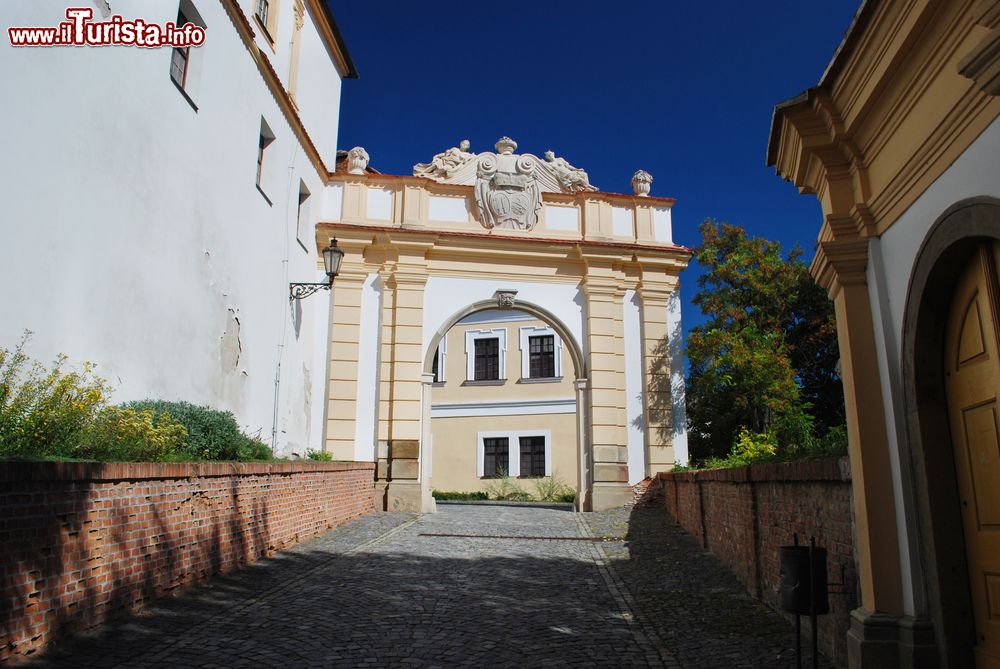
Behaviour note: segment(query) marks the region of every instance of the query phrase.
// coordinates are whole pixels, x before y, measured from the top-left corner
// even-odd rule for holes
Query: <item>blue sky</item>
[[[340,147],[365,146],[375,168],[388,173],[409,174],[413,167],[467,137],[474,152],[490,150],[502,134],[517,140],[520,152],[540,154],[549,148],[589,173],[591,182],[607,192],[630,192],[629,177],[643,167],[654,176],[652,195],[676,197],[673,218],[675,242],[694,247],[699,241],[697,226],[707,217],[744,225],[752,234],[780,240],[785,247],[800,243],[809,259],[822,216],[815,196],[802,195],[763,165],[773,105],[816,84],[849,25],[860,0],[774,0],[713,3],[661,1],[597,2],[338,2],[330,3],[361,77],[343,84]],[[698,309],[690,305],[698,270],[694,265],[682,275],[685,329],[700,321]]]

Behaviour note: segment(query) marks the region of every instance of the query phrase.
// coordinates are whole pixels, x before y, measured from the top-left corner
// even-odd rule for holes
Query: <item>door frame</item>
[[[926,612],[933,625],[943,666],[973,666],[973,648],[976,642],[964,534],[947,403],[943,365],[945,322],[958,276],[984,241],[1000,241],[1000,199],[982,196],[961,201],[948,208],[931,227],[917,255],[910,278],[902,332],[901,367],[907,435],[906,444],[917,510],[918,549],[921,565],[913,565],[922,574]]]

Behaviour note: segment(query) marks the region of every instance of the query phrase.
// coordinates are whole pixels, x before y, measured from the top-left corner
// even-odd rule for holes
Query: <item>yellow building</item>
[[[1000,428],[997,400],[1000,390],[1000,285],[997,280],[1000,241],[1000,3],[996,0],[867,0],[817,86],[775,107],[767,161],[804,193],[816,194],[824,210],[818,249],[810,270],[835,302],[850,445],[861,606],[853,612],[847,647],[851,667],[1000,667]]]
[[[462,318],[439,342],[432,371],[435,375],[431,397],[431,441],[434,453],[430,478],[431,488],[446,491],[480,491],[492,480],[506,473],[512,478],[524,479],[522,488],[532,493],[531,480],[550,476],[567,483],[574,482],[577,468],[576,397],[572,376],[572,362],[558,334],[544,322],[525,312],[488,310]]]
[[[337,459],[378,461],[377,491],[387,509],[434,510],[431,488],[473,491],[505,461],[509,474],[556,473],[576,491],[579,509],[605,509],[630,501],[634,482],[687,460],[678,276],[691,252],[672,243],[671,198],[649,197],[652,176],[640,170],[632,176],[633,194],[598,192],[584,171],[548,151],[544,158],[515,152],[517,144],[505,136],[492,151],[472,154],[466,141],[415,167],[413,176],[381,175],[367,168],[368,154],[359,147],[349,151],[344,169],[330,176],[316,237],[324,243],[335,236],[345,253],[332,295],[325,449]],[[537,347],[533,373],[530,346]]]

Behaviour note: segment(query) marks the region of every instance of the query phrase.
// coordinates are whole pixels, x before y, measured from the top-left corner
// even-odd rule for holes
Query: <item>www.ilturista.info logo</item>
[[[147,22],[140,18],[128,20],[119,15],[114,15],[107,21],[92,22],[93,8],[69,7],[64,13],[68,20],[51,27],[11,27],[7,29],[10,44],[15,47],[42,46],[111,46],[118,45],[150,48],[169,47],[196,47],[204,44],[206,29],[190,22],[180,26],[170,21],[162,25]]]

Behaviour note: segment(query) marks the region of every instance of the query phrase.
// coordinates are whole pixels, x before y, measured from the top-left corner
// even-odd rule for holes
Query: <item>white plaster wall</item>
[[[671,370],[671,392],[673,435],[673,442],[675,461],[678,465],[686,465],[689,461],[688,444],[687,440],[686,395],[684,372],[683,332],[681,318],[681,306],[679,286],[672,294],[668,302],[667,319],[667,331]]]
[[[378,273],[370,273],[366,278],[362,289],[358,374],[357,386],[355,460],[360,461],[376,461],[377,412],[379,377],[379,353],[381,346],[381,330],[382,284]]]
[[[472,303],[492,299],[495,291],[502,288],[518,290],[517,300],[534,304],[547,310],[560,320],[575,340],[576,345],[582,351],[583,332],[582,296],[578,285],[518,281],[441,277],[433,276],[428,279],[424,294],[423,325],[423,358],[430,347],[430,340],[449,318]]]
[[[64,351],[76,362],[92,359],[116,389],[115,402],[150,397],[185,400],[234,411],[243,427],[268,441],[275,425],[280,448],[300,450],[321,445],[314,411],[322,411],[324,369],[318,369],[313,351],[325,347],[326,294],[301,302],[301,314],[289,307],[287,282],[320,280],[313,243],[305,250],[294,240],[299,179],[316,195],[322,191],[321,181],[299,146],[219,1],[198,0],[195,4],[207,24],[207,39],[199,54],[203,67],[195,112],[169,78],[170,50],[123,47],[14,49],[0,40],[0,81],[4,82],[5,157],[0,168],[0,193],[6,208],[0,224],[0,269],[6,317],[0,321],[0,345],[12,346],[26,327],[35,332],[28,353],[45,361]],[[0,5],[0,22],[9,25],[56,25],[63,9],[33,0],[10,0]],[[270,206],[255,188],[257,143],[262,114],[277,136],[267,153],[274,175]],[[161,23],[176,19],[177,4],[117,0],[114,12]],[[318,136],[335,135],[340,83],[320,95],[327,103]],[[273,423],[276,373],[281,361],[277,421]],[[303,63],[313,57],[303,49]]]
[[[347,73],[339,73],[316,27],[317,18],[312,15],[307,2],[301,37],[296,101],[301,119],[327,167],[333,169],[336,157],[341,93],[341,76]],[[291,4],[293,0],[282,0],[283,4]],[[287,66],[282,76],[287,77]]]
[[[996,119],[980,136],[914,203],[880,239],[871,242],[868,282],[877,342],[877,354],[889,437],[894,496],[897,502],[897,529],[899,533],[903,571],[911,574],[911,579],[904,582],[904,609],[909,615],[923,609],[916,529],[912,524],[915,514],[909,480],[903,477],[908,457],[904,448],[905,430],[900,363],[901,341],[908,286],[917,254],[931,226],[949,206],[961,200],[980,195],[1000,196],[1000,173],[997,169],[997,157],[1000,153],[1000,119]]]
[[[625,377],[627,424],[627,448],[629,484],[633,485],[645,478],[646,462],[645,431],[642,352],[640,301],[634,289],[627,289],[623,299],[623,325],[625,341]]]

